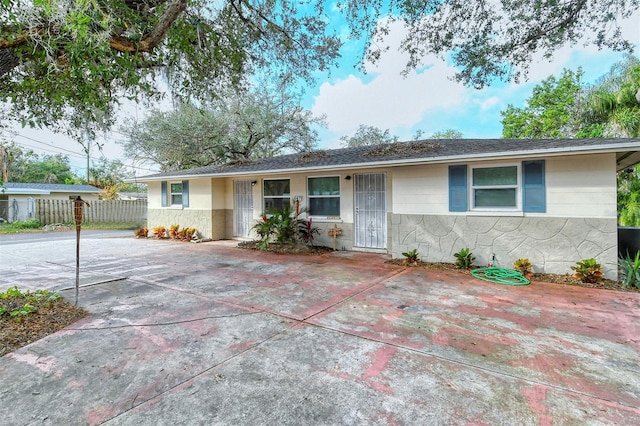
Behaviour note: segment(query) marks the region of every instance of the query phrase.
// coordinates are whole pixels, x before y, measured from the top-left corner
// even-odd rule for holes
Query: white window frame
[[[168,206],[173,207],[178,206],[182,207],[183,205],[183,200],[182,198],[184,194],[184,189],[183,182],[181,181],[171,181],[167,182],[168,185],[168,189],[167,189],[169,201]],[[179,191],[174,193],[172,189],[174,184],[179,184],[181,189],[180,193]],[[180,195],[181,202],[179,203],[174,203],[173,196],[175,195]]]
[[[310,208],[312,198],[338,198],[339,210],[341,209],[341,177],[338,175],[327,175],[325,176],[307,176],[307,204]],[[338,195],[311,195],[309,191],[310,186],[308,181],[311,179],[321,179],[323,178],[337,178],[338,182]],[[314,215],[309,212],[309,217],[320,219],[340,219],[341,214],[340,210],[336,215]]]
[[[292,199],[290,191],[288,194],[284,194],[281,196],[276,196],[272,195],[266,196],[264,189],[266,182],[273,181],[278,181],[289,180],[289,189],[291,192],[291,179],[287,177],[288,178],[280,178],[262,179],[262,207],[265,214],[267,213],[266,203],[265,198],[276,199],[288,199],[290,205]]]
[[[513,212],[518,212],[522,211],[522,176],[521,163],[499,163],[501,164],[482,165],[470,166],[470,172],[468,176],[468,184],[470,189],[469,194],[470,199],[469,204],[471,211]],[[479,169],[504,168],[502,167],[516,167],[516,179],[517,181],[515,185],[505,185],[475,186],[473,183],[474,170]],[[511,188],[515,189],[515,207],[476,207],[475,191],[478,189],[511,189]]]

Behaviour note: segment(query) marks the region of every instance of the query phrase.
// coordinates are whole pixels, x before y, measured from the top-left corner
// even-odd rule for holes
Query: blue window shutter
[[[167,181],[161,181],[161,206],[166,208],[168,204],[167,199],[168,201],[167,185]]]
[[[546,199],[545,176],[545,160],[537,160],[535,161],[525,161],[522,163],[523,173],[523,212],[546,212]]]
[[[467,167],[466,165],[458,165],[454,166],[449,166],[449,211],[454,212],[463,212],[468,210]]]
[[[188,180],[184,180],[183,182],[182,180],[182,206],[185,207],[189,207],[189,182]]]

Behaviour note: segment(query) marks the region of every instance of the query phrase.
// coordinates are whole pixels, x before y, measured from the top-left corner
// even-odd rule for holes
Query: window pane
[[[269,213],[272,210],[280,210],[286,205],[290,205],[290,198],[286,197],[282,198],[277,198],[265,197],[264,200],[265,207],[264,205],[265,212]]]
[[[308,178],[308,187],[309,195],[340,195],[340,184],[339,177],[324,177],[322,178]]]
[[[338,197],[332,197],[330,198],[309,198],[309,214],[319,216],[340,216],[340,201]]]
[[[171,197],[171,204],[174,205],[182,205],[182,194],[172,194]]]
[[[171,183],[171,193],[174,194],[178,193],[182,193],[182,183]]]
[[[517,166],[510,166],[506,167],[478,168],[473,169],[473,185],[476,186],[510,185],[517,185]]]
[[[475,189],[475,207],[516,207],[516,188],[506,188],[504,189]]]
[[[281,180],[264,180],[264,197],[271,196],[282,196],[290,194],[290,184],[288,179]]]

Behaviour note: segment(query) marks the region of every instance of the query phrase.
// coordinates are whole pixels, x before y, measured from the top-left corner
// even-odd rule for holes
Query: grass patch
[[[116,223],[82,223],[82,230],[134,230],[142,226],[146,226],[146,224],[141,224],[138,222],[120,222]],[[75,229],[75,224],[68,224],[73,229]]]
[[[43,225],[37,220],[31,220],[27,221],[8,223],[4,222],[0,223],[0,234],[12,234],[22,232],[32,232],[39,231]]]
[[[0,234],[9,234],[33,232],[43,232],[43,225],[34,219],[29,221],[8,223],[0,223]],[[115,223],[82,223],[82,230],[134,230],[142,226],[139,222],[117,222]],[[63,225],[73,230],[75,229],[75,224],[72,223]]]

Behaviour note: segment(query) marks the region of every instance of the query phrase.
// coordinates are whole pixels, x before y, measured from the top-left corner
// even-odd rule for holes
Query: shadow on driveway
[[[228,242],[195,244],[129,239],[115,239],[101,242],[88,241],[82,268],[87,285],[81,289],[80,302],[92,315],[66,329],[0,359],[1,395],[0,418],[7,424],[174,424],[521,424],[640,424],[640,295],[540,283],[517,287],[494,285],[460,274],[402,267],[385,263],[385,255],[339,252],[322,256],[282,255],[238,249]],[[46,280],[52,288],[67,288],[73,277],[74,259],[65,254],[49,262],[42,248],[24,243],[19,248],[0,283],[3,289],[25,277],[30,286]],[[72,289],[62,293],[72,300]]]

